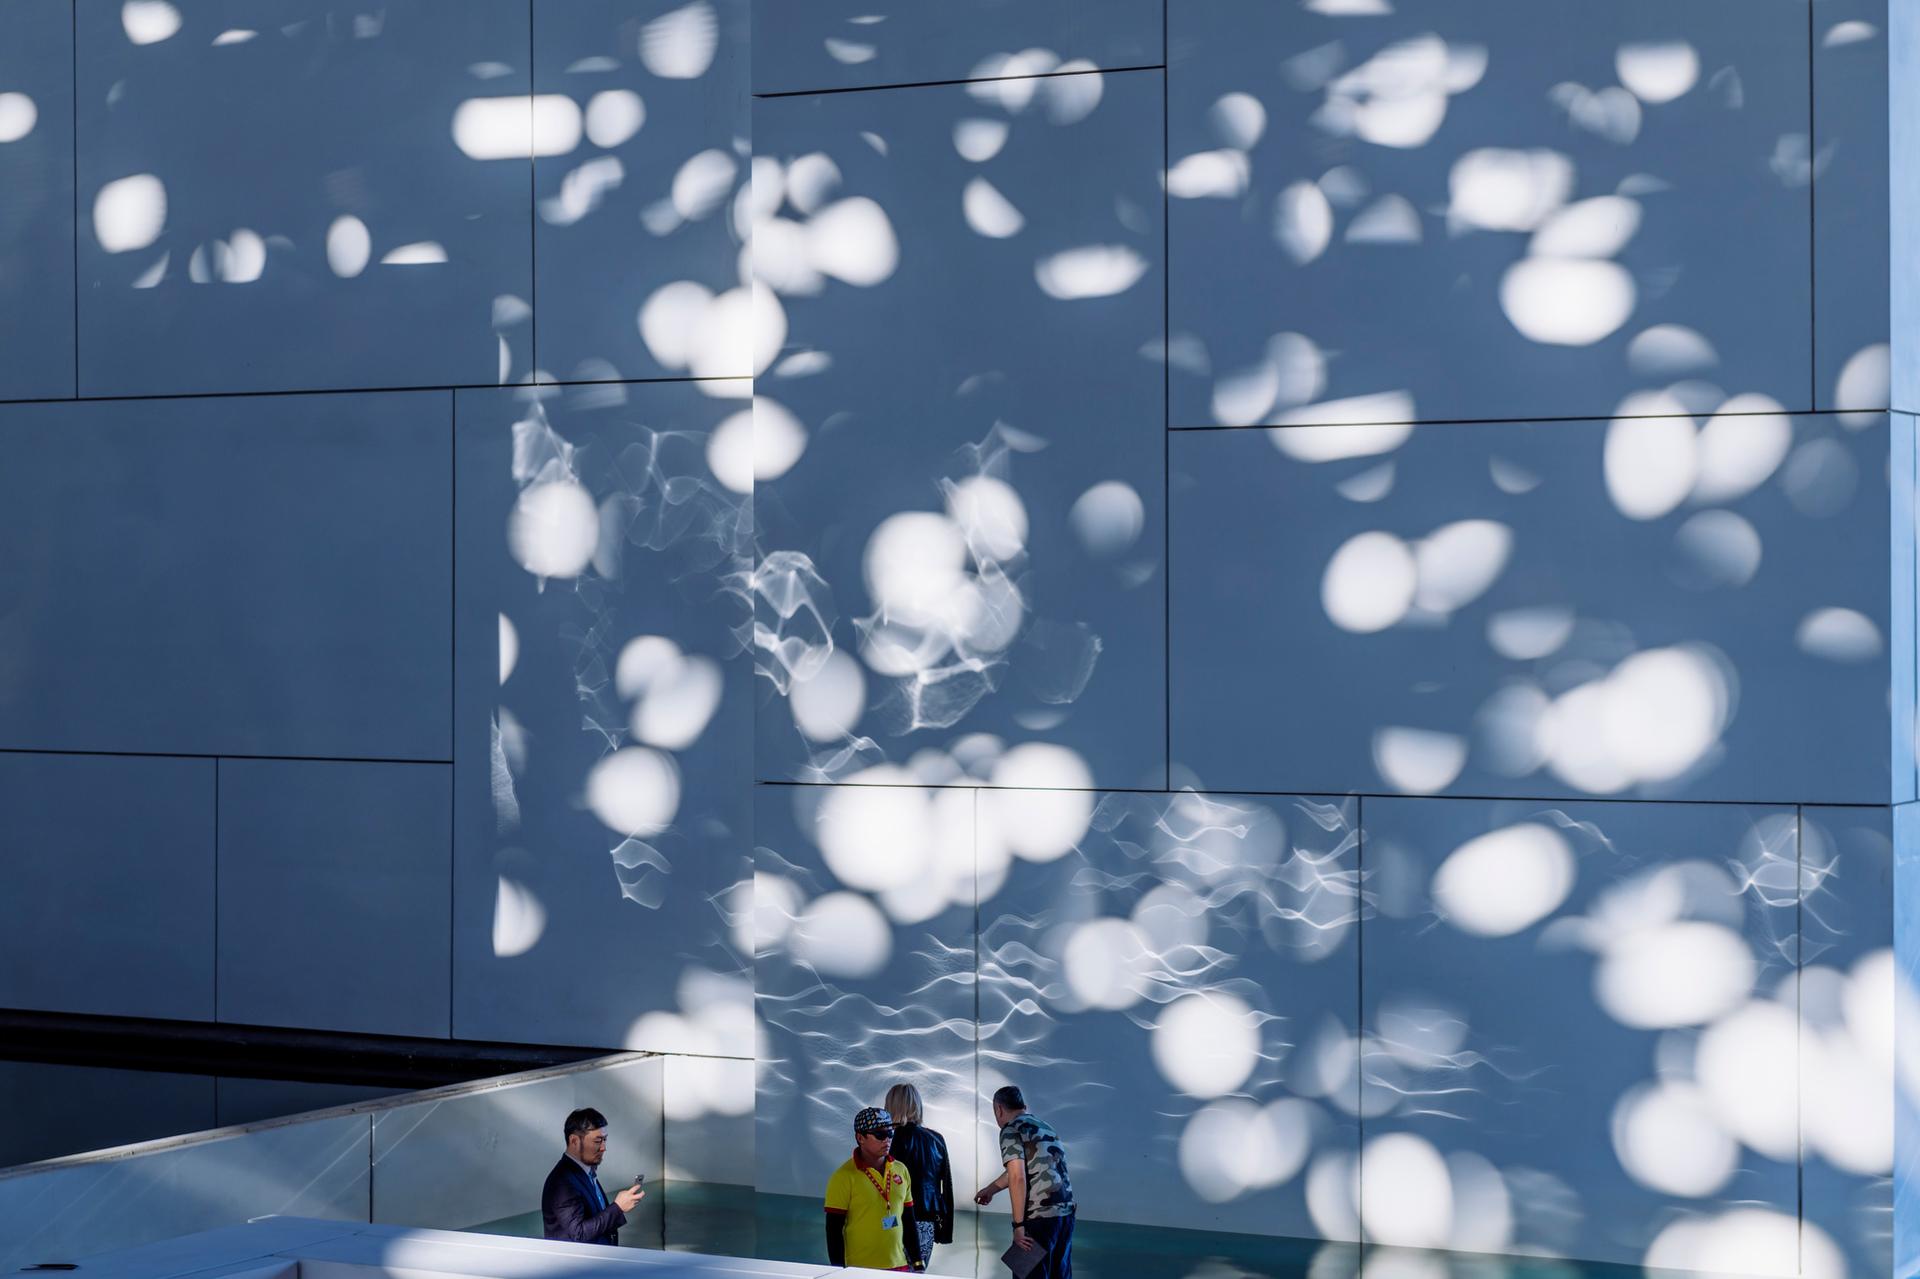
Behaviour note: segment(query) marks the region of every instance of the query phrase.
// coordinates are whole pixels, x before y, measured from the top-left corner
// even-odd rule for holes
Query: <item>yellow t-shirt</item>
[[[846,1214],[845,1237],[847,1266],[884,1270],[907,1266],[901,1221],[903,1208],[913,1202],[910,1176],[902,1164],[892,1160],[882,1169],[861,1170],[851,1158],[831,1174],[824,1199],[827,1211]],[[887,1192],[884,1204],[879,1189],[883,1181]],[[892,1218],[891,1229],[882,1225],[883,1218]]]

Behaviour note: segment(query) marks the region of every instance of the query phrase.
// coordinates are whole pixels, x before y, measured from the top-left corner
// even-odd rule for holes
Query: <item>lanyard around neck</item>
[[[884,1206],[890,1207],[890,1199],[886,1188],[890,1175],[892,1162],[890,1158],[883,1166],[880,1178],[876,1179],[871,1169],[864,1165],[860,1165],[862,1173],[880,1196]]]

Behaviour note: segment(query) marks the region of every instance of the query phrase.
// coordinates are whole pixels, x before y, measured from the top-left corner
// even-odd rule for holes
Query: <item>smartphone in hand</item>
[[[646,1173],[642,1172],[637,1174],[634,1178],[631,1188],[635,1190],[641,1189],[645,1180]]]

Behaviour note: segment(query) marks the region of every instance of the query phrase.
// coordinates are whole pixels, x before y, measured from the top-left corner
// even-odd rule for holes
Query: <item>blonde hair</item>
[[[914,1084],[902,1082],[892,1086],[886,1095],[885,1106],[896,1125],[920,1125],[923,1121],[923,1106],[920,1094]]]

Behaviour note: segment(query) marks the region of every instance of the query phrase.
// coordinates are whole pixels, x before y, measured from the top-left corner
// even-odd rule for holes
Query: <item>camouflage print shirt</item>
[[[1017,1159],[1024,1162],[1027,1191],[1026,1217],[1046,1218],[1071,1215],[1075,1208],[1065,1152],[1059,1138],[1050,1125],[1028,1113],[1022,1113],[1000,1130],[1001,1159],[1004,1166]]]

